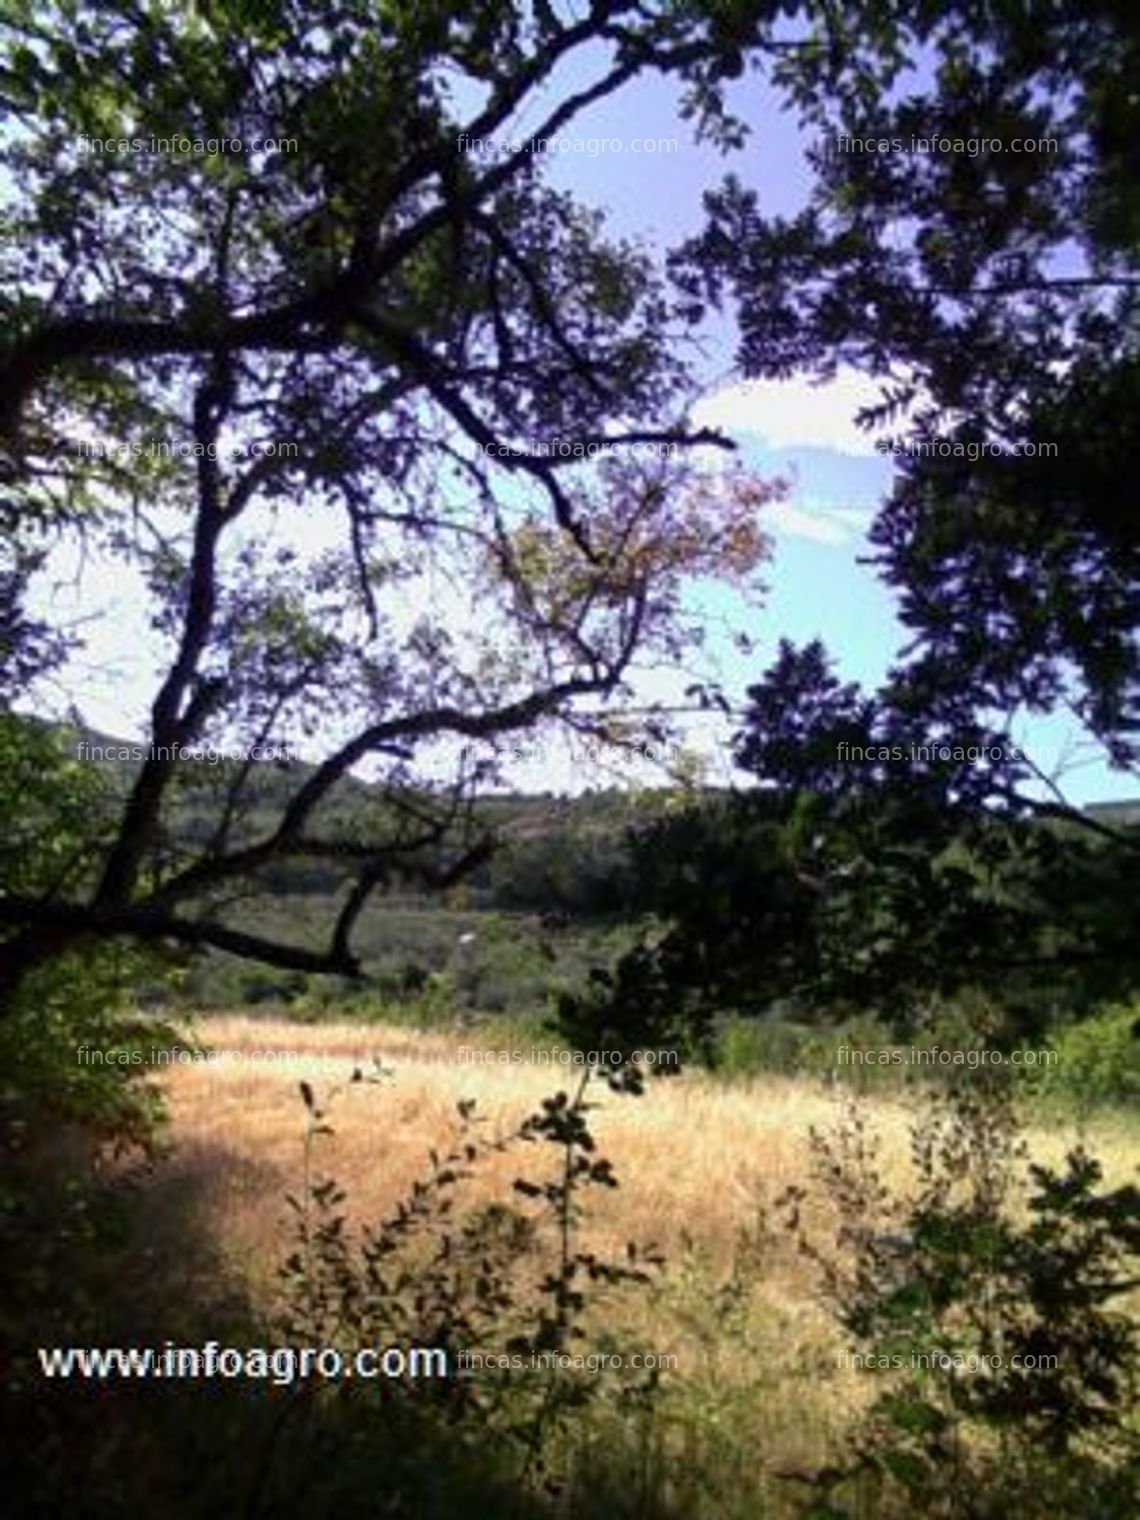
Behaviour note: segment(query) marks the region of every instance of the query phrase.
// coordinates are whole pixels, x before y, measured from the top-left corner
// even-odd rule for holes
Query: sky
[[[870,552],[865,533],[892,484],[894,464],[875,450],[876,435],[855,428],[854,414],[877,397],[876,387],[854,371],[841,369],[834,383],[820,387],[803,378],[783,383],[743,380],[735,367],[735,325],[722,317],[709,338],[708,391],[693,415],[696,424],[721,428],[738,443],[743,460],[763,472],[792,480],[787,502],[767,508],[765,520],[776,541],[766,604],[751,628],[758,647],[746,662],[726,656],[733,676],[743,686],[771,663],[781,637],[800,644],[818,636],[827,645],[841,677],[875,687],[883,678],[908,637],[897,616],[895,595],[860,558]],[[752,129],[745,149],[726,156],[692,141],[687,124],[678,123],[679,88],[670,80],[650,79],[593,107],[579,119],[582,137],[678,139],[675,153],[560,154],[551,158],[553,181],[607,212],[614,230],[659,248],[674,246],[701,231],[702,194],[731,172],[758,195],[761,214],[792,216],[806,201],[813,179],[804,153],[810,143],[791,114],[780,110],[761,82],[747,75],[734,90],[730,103]],[[1065,795],[1076,804],[1136,797],[1136,778],[1111,771],[1070,719],[1028,716],[1015,724],[1014,736],[1045,774],[1058,776]]]
[[[869,381],[847,369],[826,387],[802,379],[781,383],[742,380],[735,367],[736,330],[730,312],[714,318],[707,328],[699,375],[705,391],[692,416],[695,425],[721,428],[738,444],[742,460],[763,475],[784,477],[791,483],[786,501],[766,507],[763,520],[774,540],[774,556],[765,576],[769,590],[763,609],[748,616],[754,652],[742,656],[726,640],[714,650],[722,680],[736,700],[773,660],[781,637],[800,644],[818,636],[827,645],[842,678],[877,686],[905,641],[892,594],[858,558],[869,552],[865,534],[892,481],[892,462],[875,452],[875,438],[854,426],[854,414],[877,395]],[[730,170],[759,193],[761,212],[794,214],[811,187],[804,140],[793,118],[778,110],[758,79],[746,76],[735,89],[733,104],[752,129],[745,149],[727,156],[693,141],[691,126],[678,118],[679,88],[669,80],[645,78],[586,111],[566,133],[566,137],[620,139],[626,151],[562,152],[547,155],[550,182],[606,213],[611,233],[646,243],[657,258],[702,228],[702,194]],[[71,670],[76,699],[86,720],[104,731],[133,736],[144,732],[151,687],[138,651],[148,648],[147,614],[127,580],[104,565],[94,601],[88,576],[82,588],[56,592],[55,610],[85,619],[90,650]],[[1074,765],[1075,732],[1061,720],[1026,719],[1014,735],[1042,769],[1051,774],[1064,763],[1064,793],[1075,803],[1133,796],[1136,784],[1082,753],[1082,764]],[[566,790],[607,781],[546,743],[530,762],[515,766],[510,779],[526,790]],[[586,79],[582,65],[564,69],[511,131],[511,136],[527,136],[565,88]],[[724,589],[703,585],[692,594],[713,618],[738,611]],[[720,757],[708,779],[728,780],[726,731],[705,731],[705,754]],[[634,139],[676,139],[675,151],[633,152]],[[661,779],[639,767],[631,774],[640,781]]]

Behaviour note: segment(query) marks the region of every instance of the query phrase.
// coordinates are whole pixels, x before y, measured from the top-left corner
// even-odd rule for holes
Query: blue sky
[[[854,412],[876,393],[861,376],[841,372],[836,385],[820,388],[799,380],[782,385],[742,381],[735,369],[736,330],[730,312],[710,323],[704,374],[710,393],[697,409],[696,421],[726,430],[758,471],[792,479],[787,503],[768,512],[776,547],[765,607],[750,625],[758,647],[748,660],[726,653],[726,670],[741,689],[770,663],[781,636],[800,643],[819,636],[826,643],[842,676],[874,686],[882,679],[907,635],[897,620],[895,596],[858,557],[869,552],[864,531],[892,484],[893,463],[875,452],[873,439],[854,427]],[[746,77],[733,90],[733,107],[752,129],[745,150],[727,155],[693,142],[688,125],[678,122],[679,89],[668,80],[645,80],[584,112],[572,135],[634,139],[677,137],[677,150],[669,153],[560,154],[550,158],[552,181],[607,212],[611,229],[660,251],[696,234],[702,226],[702,194],[730,171],[758,194],[761,213],[791,215],[804,204],[812,182],[804,151],[810,143],[790,114],[780,111],[760,80]],[[1025,717],[1014,734],[1046,773],[1062,772],[1062,788],[1076,803],[1136,796],[1136,779],[1110,771],[1083,735],[1067,719]]]
[[[855,411],[876,396],[872,384],[845,371],[832,386],[815,387],[806,380],[779,384],[742,381],[734,369],[736,332],[730,312],[709,322],[698,372],[706,391],[693,420],[720,427],[738,442],[744,460],[764,475],[783,476],[792,483],[787,500],[766,510],[776,552],[766,575],[769,591],[763,610],[749,614],[746,626],[756,645],[752,655],[742,656],[725,640],[717,650],[720,677],[736,701],[771,661],[782,636],[800,644],[818,636],[827,644],[843,677],[874,686],[881,680],[904,639],[891,594],[857,558],[867,552],[866,530],[891,482],[893,466],[853,424]],[[730,170],[759,193],[762,212],[792,214],[802,204],[811,184],[801,132],[754,77],[736,86],[733,104],[753,129],[745,150],[727,155],[693,142],[691,125],[678,120],[679,90],[670,80],[645,78],[582,114],[566,137],[621,139],[627,152],[562,152],[547,157],[550,182],[606,212],[611,232],[643,242],[658,258],[702,227],[702,194]],[[85,716],[98,727],[121,734],[143,733],[151,688],[137,657],[148,645],[146,612],[128,584],[109,565],[100,570],[97,602],[104,620],[88,624],[89,653],[74,666],[76,697]],[[1064,790],[1075,803],[1135,794],[1135,782],[1088,761],[1064,775]],[[1015,734],[1045,772],[1052,772],[1073,741],[1072,731],[1061,721],[1029,720]],[[512,774],[519,786],[561,789],[582,783],[574,766],[550,749]],[[509,135],[526,137],[567,88],[587,82],[580,63],[562,71]],[[713,617],[739,611],[728,592],[705,585],[694,594]],[[628,152],[634,139],[676,139],[676,151]],[[95,610],[90,597],[80,597],[71,610],[84,615]]]

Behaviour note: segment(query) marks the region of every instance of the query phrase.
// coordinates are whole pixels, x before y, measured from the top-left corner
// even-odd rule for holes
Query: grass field
[[[822,1083],[779,1077],[721,1080],[687,1071],[648,1083],[644,1096],[614,1095],[599,1082],[593,1129],[620,1182],[616,1191],[596,1190],[584,1228],[586,1246],[610,1257],[623,1257],[627,1240],[658,1245],[667,1262],[654,1286],[613,1289],[596,1317],[598,1346],[668,1358],[652,1434],[602,1422],[586,1437],[589,1461],[618,1444],[614,1463],[643,1470],[651,1455],[675,1506],[696,1516],[782,1514],[788,1486],[771,1475],[831,1455],[868,1395],[867,1375],[836,1365],[847,1344],[821,1301],[817,1281],[772,1208],[787,1185],[810,1181],[810,1131],[839,1121],[842,1099]],[[161,1079],[169,1097],[171,1152],[144,1202],[151,1250],[168,1283],[182,1271],[187,1296],[199,1295],[220,1263],[260,1310],[273,1308],[277,1268],[292,1243],[285,1194],[301,1184],[306,1116],[298,1084],[310,1083],[320,1103],[335,1088],[329,1112],[334,1133],[317,1140],[318,1171],[338,1179],[354,1227],[387,1214],[454,1131],[458,1100],[474,1099],[488,1135],[505,1135],[548,1094],[576,1081],[571,1065],[477,1063],[470,1054],[474,1037],[354,1024],[305,1025],[234,1015],[202,1019],[196,1032],[213,1059],[171,1065]],[[908,1187],[911,1125],[926,1099],[917,1093],[860,1100],[882,1141],[885,1172],[892,1189]],[[499,1155],[479,1167],[463,1201],[472,1208],[496,1202],[524,1208],[511,1186],[520,1171],[533,1178],[558,1159],[552,1147],[533,1146]],[[1114,1185],[1133,1176],[1140,1151],[1137,1126],[1120,1116],[1096,1121],[1084,1135]],[[1057,1163],[1077,1136],[1074,1127],[1051,1123],[1026,1133],[1032,1158]],[[199,1260],[183,1251],[187,1210],[215,1249]],[[814,1192],[805,1215],[822,1240],[834,1222],[826,1197]],[[389,1073],[379,1084],[351,1083],[352,1070],[378,1063]],[[535,1276],[553,1243],[538,1232],[533,1245]]]
[[[391,1206],[422,1168],[429,1149],[447,1138],[460,1099],[474,1099],[491,1129],[505,1134],[548,1093],[573,1083],[580,1067],[552,1062],[489,1063],[472,1054],[474,1037],[352,1024],[306,1025],[236,1015],[199,1021],[196,1034],[213,1059],[172,1063],[164,1077],[172,1119],[173,1170],[205,1181],[210,1218],[220,1237],[250,1263],[264,1262],[281,1248],[282,1193],[298,1183],[305,1123],[297,1085],[304,1079],[320,1094],[342,1086],[332,1117],[336,1133],[324,1142],[323,1164],[347,1189],[356,1216],[364,1220]],[[695,1070],[651,1080],[641,1098],[612,1094],[599,1083],[594,1129],[622,1184],[608,1212],[591,1223],[596,1245],[613,1248],[629,1238],[657,1241],[670,1255],[686,1232],[708,1245],[720,1263],[726,1262],[735,1235],[792,1182],[807,1176],[809,1131],[837,1118],[843,1098],[820,1082],[769,1077],[724,1082]],[[898,1181],[906,1176],[910,1126],[923,1097],[867,1099]],[[1111,1180],[1123,1181],[1137,1162],[1138,1127],[1119,1116],[1093,1122],[1089,1134]],[[1028,1135],[1034,1159],[1056,1162],[1077,1136],[1075,1127],[1052,1124]],[[506,1156],[480,1182],[486,1197],[508,1188],[519,1165]],[[348,1086],[355,1067],[371,1070],[376,1062],[390,1074],[380,1085]]]

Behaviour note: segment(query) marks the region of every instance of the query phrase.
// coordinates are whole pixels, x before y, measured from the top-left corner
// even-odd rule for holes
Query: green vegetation
[[[617,1520],[1123,1520],[1140,1509],[1137,1128],[1140,1093],[1140,808],[1077,805],[1013,738],[1036,719],[1071,721],[1118,775],[1140,769],[1140,595],[1133,501],[1140,399],[1139,32],[1120,6],[609,0],[587,6],[439,0],[5,0],[0,17],[0,1133],[0,1391],[7,1509],[31,1517],[471,1516]],[[823,642],[780,641],[766,669],[738,677],[773,552],[763,513],[788,487],[741,464],[729,438],[691,423],[710,373],[703,349],[709,312],[735,315],[744,380],[871,375],[898,470],[868,536],[906,637],[877,690],[844,680]],[[565,133],[642,79],[676,91],[686,144],[738,151],[752,128],[744,72],[807,133],[805,204],[779,215],[780,184],[707,183],[697,235],[666,251],[625,238],[530,151],[466,152],[464,142]],[[335,1377],[53,1377],[40,1352],[95,1347],[357,1353],[418,1348],[448,1356],[447,1377]],[[662,786],[557,798],[510,791],[517,757],[554,738],[617,758],[673,751]],[[75,699],[101,649],[86,616],[93,599],[147,619],[121,700],[147,716],[136,746],[91,731]],[[951,141],[1044,139],[1055,151],[832,152],[837,139],[905,140],[934,129]],[[721,737],[729,719],[735,783],[703,789],[683,719]],[[518,1046],[581,1055],[542,1090]],[[158,1062],[214,1032],[231,1067]],[[596,1363],[635,1346],[680,1348],[686,1366]],[[93,150],[92,142],[178,133],[205,148]],[[250,1041],[262,1038],[296,1070],[254,1069]],[[874,1360],[872,1379],[843,1382],[836,1354]],[[851,1099],[838,1131],[815,1121]]]

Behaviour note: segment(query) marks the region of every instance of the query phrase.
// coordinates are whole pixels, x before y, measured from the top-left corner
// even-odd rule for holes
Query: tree
[[[930,1001],[980,991],[1005,1009],[1016,1037],[1135,990],[1140,981],[1134,909],[1139,883],[1134,829],[1097,830],[995,810],[987,801],[993,762],[982,732],[959,734],[973,761],[949,744],[912,755],[907,727],[888,706],[837,680],[818,641],[798,651],[785,641],[774,664],[750,691],[735,757],[749,782],[636,832],[631,845],[634,906],[668,925],[653,947],[654,975],[688,1000],[698,1025],[719,1011],[760,1015],[781,1003],[807,1018],[871,1012],[908,1034]]]
[[[906,1015],[925,994],[981,984],[1000,999],[1058,1013],[1136,989],[1140,835],[1071,806],[1060,782],[1019,749],[1010,733],[1018,713],[1072,712],[1118,770],[1137,772],[1140,548],[1130,503],[1137,456],[1138,351],[1137,31],[1117,6],[934,7],[846,6],[832,46],[788,52],[775,72],[814,138],[812,199],[794,219],[764,217],[758,194],[733,177],[706,198],[707,228],[673,259],[673,276],[694,311],[732,299],[740,318],[739,366],[750,377],[827,376],[846,363],[882,380],[884,398],[862,420],[892,426],[898,479],[871,532],[876,564],[896,593],[911,639],[878,693],[839,685],[822,646],[787,646],[751,692],[736,753],[759,789],[649,836],[642,854],[655,878],[650,896],[675,927],[660,949],[678,982],[699,983],[718,1005],[753,1006],[796,995],[817,1006],[844,1000]],[[708,873],[733,884],[726,903],[708,889]],[[695,886],[692,861],[712,860]]]
[[[0,388],[5,456],[0,510],[17,556],[3,584],[3,670],[27,705],[51,648],[22,608],[33,555],[70,541],[131,568],[148,592],[163,658],[145,751],[112,828],[88,839],[86,875],[45,893],[7,884],[0,898],[0,986],[95,936],[212,946],[299,970],[355,973],[352,930],[370,894],[400,872],[448,885],[486,854],[465,802],[505,735],[557,718],[588,726],[626,690],[636,659],[685,659],[694,632],[681,616],[681,584],[690,573],[749,578],[765,549],[755,518],[770,489],[737,472],[705,485],[680,448],[725,441],[684,424],[693,385],[677,350],[687,326],[641,251],[606,239],[601,219],[548,188],[528,146],[472,154],[466,145],[508,136],[528,107],[535,138],[566,132],[580,112],[648,69],[684,75],[701,131],[732,137],[718,91],[745,40],[768,46],[776,6],[728,27],[718,8],[597,4],[581,20],[508,4],[399,6],[363,1],[156,8],[139,0],[92,8],[66,0],[45,7],[17,2],[5,12],[8,176]],[[323,946],[284,944],[222,920],[218,904],[254,898],[281,859],[335,864],[344,888]],[[255,762],[208,767],[186,756],[203,745],[252,752],[305,737],[322,752],[316,767],[297,771],[273,823],[261,822]],[[383,805],[347,822],[334,806],[352,771],[369,760],[382,783]],[[173,827],[180,796],[216,792],[211,835],[190,845]],[[483,747],[447,785],[430,783],[432,746],[449,739]],[[678,458],[634,461],[628,446],[678,444]],[[557,97],[554,73],[571,63],[585,80]]]
[[[897,485],[870,534],[886,581],[900,594],[902,619],[914,636],[891,679],[890,703],[932,737],[983,720],[999,744],[1015,711],[1072,710],[1118,768],[1136,770],[1140,655],[1135,636],[1140,609],[1140,547],[1129,502],[1136,467],[1140,218],[1135,143],[1140,110],[1133,87],[1140,46],[1130,15],[1111,3],[1043,8],[902,6],[888,20],[876,4],[846,7],[843,52],[789,55],[781,75],[814,138],[815,187],[809,206],[793,220],[762,217],[756,195],[733,179],[707,197],[708,226],[676,260],[675,275],[697,306],[732,293],[741,317],[740,365],[748,375],[827,374],[848,362],[883,380],[883,404],[863,420],[898,422],[904,405],[915,404],[910,430],[881,445],[900,452]],[[1023,806],[1029,766],[992,785]]]
[[[136,1081],[151,1047],[170,1034],[168,1026],[140,1017],[128,995],[144,981],[158,982],[166,970],[159,957],[114,941],[100,943],[41,966],[21,980],[0,1023],[0,1057],[7,1075],[0,1104],[0,1131],[14,1159],[32,1136],[41,1136],[61,1122],[77,1123],[104,1137],[146,1143],[158,1108],[154,1090]],[[5,894],[49,899],[68,895],[82,883],[113,827],[113,800],[104,774],[75,758],[51,729],[0,713],[0,815],[5,823],[0,850],[0,883]],[[15,1187],[6,1196],[6,1208],[21,1194]],[[99,1061],[85,1059],[84,1048],[99,1052]]]

